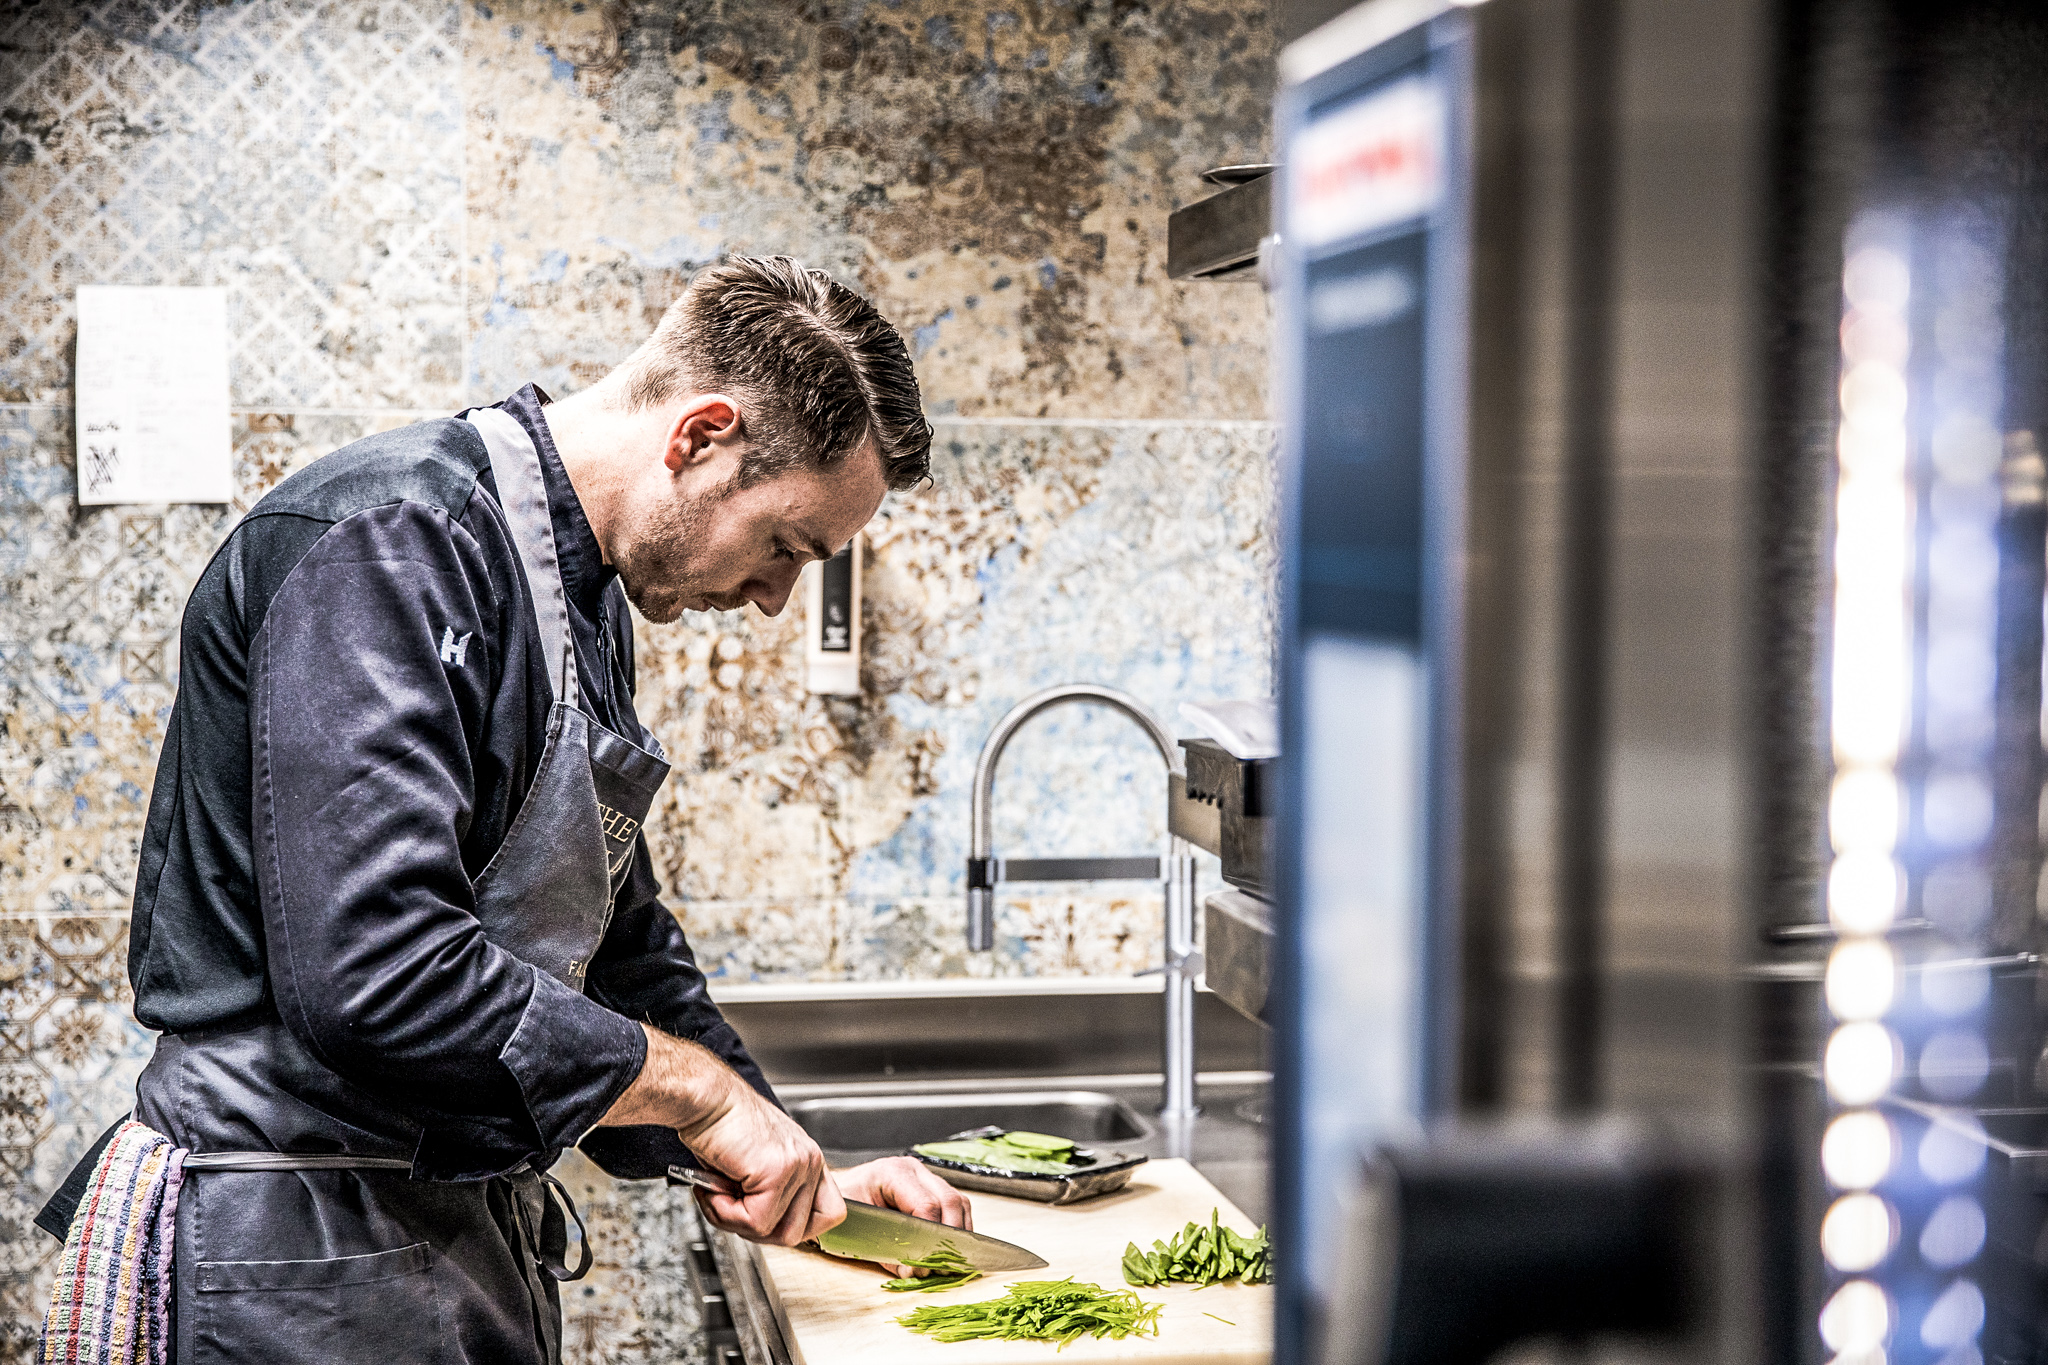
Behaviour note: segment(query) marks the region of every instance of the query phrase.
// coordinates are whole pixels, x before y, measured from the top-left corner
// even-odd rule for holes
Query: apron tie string
[[[555,1281],[566,1282],[582,1279],[591,1267],[593,1256],[589,1234],[570,1193],[556,1177],[549,1173],[540,1173],[546,1188],[540,1233],[539,1259],[543,1268]],[[564,1214],[566,1209],[567,1218],[574,1220],[579,1236],[579,1261],[573,1272],[566,1267],[567,1225]]]

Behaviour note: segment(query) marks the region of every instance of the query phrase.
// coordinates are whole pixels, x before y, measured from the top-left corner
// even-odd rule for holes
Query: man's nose
[[[800,565],[781,573],[748,582],[744,595],[756,605],[763,615],[772,618],[779,615],[790,597],[800,570]]]

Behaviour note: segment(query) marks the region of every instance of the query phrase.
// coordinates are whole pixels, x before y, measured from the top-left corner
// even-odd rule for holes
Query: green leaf
[[[1023,1131],[1011,1131],[1001,1136],[1000,1141],[1029,1153],[1042,1156],[1056,1158],[1075,1149],[1077,1145],[1073,1140],[1054,1136]]]
[[[1074,1171],[1072,1164],[1028,1153],[998,1140],[979,1138],[914,1145],[912,1149],[918,1155],[1004,1171],[1067,1175]]]

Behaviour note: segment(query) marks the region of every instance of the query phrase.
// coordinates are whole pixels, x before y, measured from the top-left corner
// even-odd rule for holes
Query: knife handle
[[[732,1197],[741,1197],[743,1192],[733,1181],[722,1175],[687,1166],[671,1165],[668,1169],[668,1182],[673,1185],[683,1185],[702,1189]]]

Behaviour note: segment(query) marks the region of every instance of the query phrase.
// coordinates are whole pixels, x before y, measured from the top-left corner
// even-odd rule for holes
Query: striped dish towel
[[[123,1124],[103,1152],[69,1228],[43,1330],[39,1358],[42,1365],[164,1365],[168,1356],[169,1299],[176,1210],[186,1151],[147,1126],[131,1120]]]

